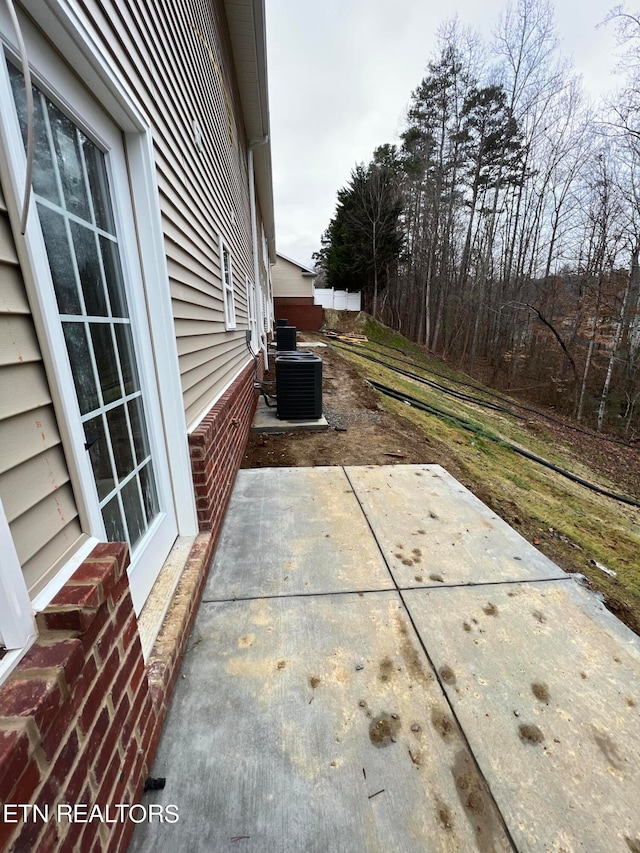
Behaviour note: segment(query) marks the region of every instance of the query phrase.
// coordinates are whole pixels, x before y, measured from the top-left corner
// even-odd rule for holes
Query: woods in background
[[[560,55],[551,6],[544,0],[520,0],[504,12],[492,44],[487,47],[455,20],[440,31],[438,51],[412,98],[400,144],[380,146],[369,164],[356,166],[346,187],[338,191],[338,205],[315,260],[329,287],[362,291],[365,310],[446,359],[493,384],[526,393],[600,429],[605,426],[633,438],[640,433],[640,20],[618,7],[608,17],[622,44],[626,84],[613,102],[595,112],[567,62]]]

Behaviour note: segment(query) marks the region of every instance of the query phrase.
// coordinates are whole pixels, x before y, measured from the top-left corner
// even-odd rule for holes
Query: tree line
[[[580,80],[560,53],[552,9],[547,0],[518,0],[505,9],[491,44],[484,44],[455,20],[440,29],[438,47],[412,97],[399,143],[380,145],[369,164],[357,164],[347,185],[339,190],[335,214],[323,236],[315,264],[329,287],[363,291],[365,310],[446,359],[489,382],[552,405],[600,429],[608,427],[635,439],[640,421],[640,18],[617,6],[608,18],[617,31],[626,72],[624,86],[610,102],[595,108],[584,94]]]

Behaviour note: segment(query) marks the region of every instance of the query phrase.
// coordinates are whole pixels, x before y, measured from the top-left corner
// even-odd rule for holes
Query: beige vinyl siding
[[[0,189],[0,495],[30,594],[35,595],[48,581],[56,569],[85,539],[80,528],[77,508],[69,480],[69,473],[52,405],[50,392],[4,201]]]
[[[158,184],[187,424],[192,426],[249,360],[243,334],[248,325],[246,298],[246,277],[253,281],[253,268],[247,162],[247,146],[223,3],[218,0],[113,0],[109,2],[86,0],[81,3],[102,50],[138,95],[152,122]],[[219,233],[232,254],[237,330],[225,332],[219,252]],[[193,126],[196,119],[201,130],[203,151],[197,148]]]
[[[272,270],[274,297],[309,297],[313,296],[313,276],[302,274],[300,267],[290,262],[281,256],[277,256],[277,260]]]

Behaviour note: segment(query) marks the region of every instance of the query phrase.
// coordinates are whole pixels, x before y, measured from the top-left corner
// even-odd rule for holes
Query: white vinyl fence
[[[361,293],[336,290],[332,288],[314,288],[314,304],[319,305],[326,309],[357,311],[361,311]]]

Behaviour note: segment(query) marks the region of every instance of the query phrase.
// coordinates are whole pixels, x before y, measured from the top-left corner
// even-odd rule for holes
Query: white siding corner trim
[[[35,637],[37,633],[31,602],[2,502],[0,500],[0,640],[7,650],[24,650]]]

